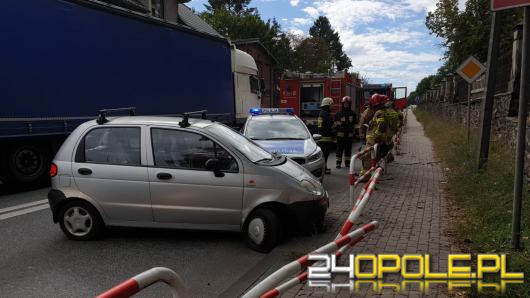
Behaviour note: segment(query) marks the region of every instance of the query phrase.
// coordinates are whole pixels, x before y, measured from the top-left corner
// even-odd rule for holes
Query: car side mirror
[[[224,174],[220,169],[221,166],[219,160],[215,158],[210,158],[212,159],[208,159],[205,164],[205,168],[210,171],[213,171],[216,177],[224,177]]]
[[[322,137],[322,135],[318,134],[313,134],[313,139],[316,141],[320,140]]]

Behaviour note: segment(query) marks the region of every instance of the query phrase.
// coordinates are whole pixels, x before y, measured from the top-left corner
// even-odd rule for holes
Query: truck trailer
[[[0,181],[5,184],[34,184],[47,181],[50,161],[68,134],[81,123],[96,117],[98,109],[136,107],[136,113],[142,115],[176,115],[187,111],[208,110],[208,115],[234,125],[243,122],[250,107],[260,106],[258,70],[251,56],[234,48],[226,38],[198,31],[185,25],[169,22],[125,8],[98,1],[86,0],[5,0],[0,15],[0,25],[3,29],[0,52],[0,102]]]

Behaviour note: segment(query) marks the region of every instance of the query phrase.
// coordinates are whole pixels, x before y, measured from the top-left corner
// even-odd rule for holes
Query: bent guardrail
[[[294,261],[287,264],[276,271],[260,282],[249,291],[242,296],[244,298],[259,297],[263,297],[262,295],[268,292],[272,288],[279,283],[292,275],[296,274],[305,269],[310,264],[309,259],[309,254],[319,254],[332,253],[349,244],[356,240],[358,238],[376,229],[378,225],[378,221],[373,221],[355,230],[317,249],[311,253],[305,255]]]
[[[181,279],[173,270],[163,267],[155,267],[139,274],[119,284],[99,295],[95,298],[124,298],[129,297],[154,284],[161,281],[167,284],[170,288],[173,298],[181,298],[186,297],[186,293],[184,285]]]

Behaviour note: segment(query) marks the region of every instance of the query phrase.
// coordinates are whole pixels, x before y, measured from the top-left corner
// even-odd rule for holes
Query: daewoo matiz
[[[250,247],[261,252],[267,252],[274,248],[286,230],[294,225],[303,228],[321,224],[329,204],[327,194],[319,181],[300,165],[285,157],[270,153],[232,129],[222,124],[202,119],[190,119],[186,114],[184,118],[135,116],[106,118],[87,122],[79,126],[66,140],[56,155],[51,167],[52,187],[48,196],[54,220],[68,237],[75,240],[87,240],[95,238],[101,234],[106,226],[142,227],[241,231]]]

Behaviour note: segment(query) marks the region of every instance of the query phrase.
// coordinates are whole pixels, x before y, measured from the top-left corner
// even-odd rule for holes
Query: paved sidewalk
[[[410,110],[406,129],[401,141],[401,153],[390,166],[389,173],[383,176],[368,204],[361,219],[363,224],[376,219],[380,224],[379,228],[353,249],[352,253],[390,253],[394,254],[417,253],[431,255],[431,272],[447,272],[447,255],[458,250],[452,244],[449,234],[449,219],[447,199],[443,196],[442,187],[445,180],[440,163],[434,159],[432,143],[424,134],[423,128]],[[316,297],[381,296],[388,297],[397,296],[404,297],[408,296],[417,297],[421,295],[418,285],[407,287],[399,294],[386,287],[379,293],[372,291],[368,285],[353,294],[346,288],[339,288],[333,295],[325,293],[325,289],[305,286],[295,287],[282,297]],[[305,239],[305,248],[310,249],[318,247],[324,239],[333,240],[351,208],[347,193],[348,188],[346,170],[344,170],[344,193],[333,198],[331,209],[326,221],[327,229],[324,237],[318,237],[319,243]],[[427,295],[435,297],[446,296],[447,285],[431,285]],[[335,278],[334,283],[347,283],[347,275]],[[388,282],[399,282],[392,277]]]

